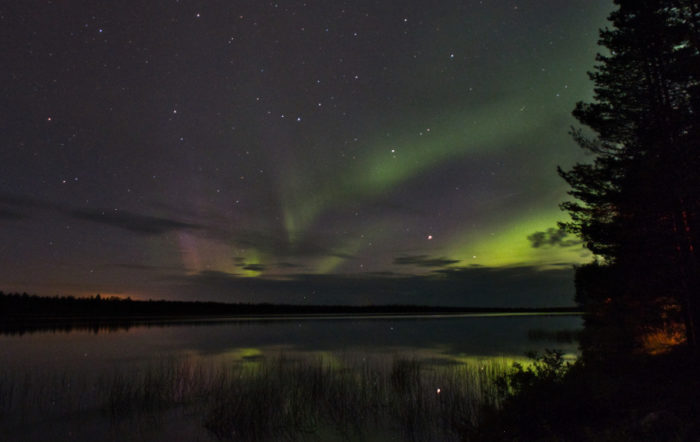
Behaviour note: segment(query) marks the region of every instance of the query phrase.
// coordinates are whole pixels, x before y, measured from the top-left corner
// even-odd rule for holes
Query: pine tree
[[[595,86],[593,103],[577,103],[573,115],[596,134],[587,138],[580,129],[572,134],[581,147],[595,155],[593,163],[575,165],[570,171],[559,170],[560,175],[569,183],[574,200],[561,204],[573,220],[563,227],[580,236],[599,259],[593,264],[579,268],[576,275],[577,299],[589,310],[587,325],[606,333],[615,328],[618,342],[628,350],[637,346],[644,331],[675,321],[684,323],[687,343],[697,349],[696,328],[699,324],[700,287],[698,280],[698,235],[700,212],[700,58],[699,50],[700,2],[693,0],[615,0],[618,9],[609,16],[613,29],[601,29],[599,44],[609,50],[607,55],[598,55],[595,71],[589,74]],[[594,334],[587,345],[593,349],[598,343]]]

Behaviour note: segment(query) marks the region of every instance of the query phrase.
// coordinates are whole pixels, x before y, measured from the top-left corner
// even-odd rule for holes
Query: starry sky
[[[0,289],[52,295],[111,295],[137,298],[263,302],[373,304],[394,303],[491,306],[571,305],[573,296],[572,265],[592,259],[577,240],[556,230],[556,223],[567,218],[558,208],[568,189],[555,170],[587,159],[567,133],[576,122],[570,114],[577,101],[591,99],[592,85],[585,73],[593,68],[598,32],[612,8],[610,0],[314,1],[167,0],[110,2],[25,0],[0,5]]]

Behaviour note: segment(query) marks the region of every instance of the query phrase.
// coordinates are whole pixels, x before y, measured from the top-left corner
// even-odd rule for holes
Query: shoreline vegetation
[[[565,361],[560,352],[548,352],[542,356],[536,356],[534,362],[527,365],[514,364],[513,369],[498,381],[503,387],[501,401],[498,406],[485,410],[477,427],[467,440],[512,441],[569,441],[576,442],[621,441],[696,442],[700,433],[700,405],[697,400],[697,393],[700,389],[700,380],[697,375],[698,355],[688,346],[679,346],[664,354],[620,354],[600,360],[592,360],[584,355],[572,364]]]
[[[49,297],[28,294],[6,293],[0,292],[0,333],[21,333],[46,330],[55,331],[69,331],[77,329],[111,330],[124,329],[139,325],[167,325],[186,323],[193,325],[240,320],[290,320],[331,318],[335,319],[350,318],[355,319],[408,318],[454,316],[530,315],[581,315],[578,307],[508,308],[436,306],[420,305],[316,305],[229,303],[196,301],[136,300],[125,298],[96,296],[83,298],[55,296]]]
[[[160,360],[145,367],[121,369],[91,377],[76,377],[75,373],[5,373],[0,379],[0,428],[8,440],[42,440],[42,434],[35,434],[40,422],[55,422],[54,435],[69,434],[72,440],[91,440],[91,430],[110,440],[179,440],[226,440],[255,441],[282,440],[366,440],[460,441],[475,429],[484,411],[498,406],[502,397],[496,381],[510,371],[508,359],[473,360],[461,365],[435,366],[410,358],[396,357],[390,361],[367,358],[300,358],[279,353],[276,357],[246,359],[222,364],[195,358],[173,358]]]
[[[50,425],[57,440],[118,440],[267,441],[271,440],[378,441],[388,440],[445,441],[474,440],[482,420],[500,407],[508,394],[498,383],[514,371],[514,360],[526,368],[532,363],[524,357],[471,357],[457,363],[445,364],[403,353],[382,356],[347,353],[313,355],[281,352],[276,355],[253,354],[232,359],[195,355],[163,356],[142,364],[125,364],[82,374],[76,367],[59,370],[43,367],[15,371],[0,367],[0,432],[5,440],[44,441],[46,427]],[[131,326],[210,325],[235,320],[277,321],[290,320],[462,317],[471,316],[569,315],[573,309],[500,309],[393,305],[383,306],[309,306],[152,301],[97,297],[83,298],[46,297],[0,293],[0,334],[18,335],[41,331],[66,332],[77,330],[107,331],[128,330]],[[574,331],[531,329],[531,339],[565,341],[577,338]]]
[[[531,313],[578,314],[581,310],[578,306],[555,307],[476,307],[400,304],[364,305],[345,305],[246,303],[230,303],[203,301],[135,300],[128,298],[94,296],[90,297],[57,296],[53,297],[13,293],[0,292],[0,318],[70,318],[93,317],[98,318],[121,317],[173,317],[275,315],[392,315],[428,314]]]
[[[639,1],[614,0],[615,8],[608,17],[608,26],[600,30],[598,43],[601,48],[590,76],[594,92],[591,101],[577,103],[573,115],[584,128],[573,127],[570,133],[589,158],[557,173],[569,184],[571,198],[559,204],[571,220],[559,223],[560,235],[574,234],[596,258],[575,268],[576,302],[584,309],[584,326],[579,339],[581,358],[566,368],[554,354],[547,355],[535,369],[519,369],[509,379],[513,392],[497,413],[482,422],[479,440],[645,441],[691,442],[700,440],[700,375],[700,332],[700,173],[700,84],[698,80],[700,61],[700,2],[669,0]]]

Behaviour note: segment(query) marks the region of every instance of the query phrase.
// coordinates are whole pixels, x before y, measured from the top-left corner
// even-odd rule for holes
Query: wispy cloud
[[[74,209],[69,212],[72,218],[113,226],[141,234],[155,235],[183,229],[194,230],[203,228],[198,225],[165,218],[138,214],[127,211],[115,211],[95,209]]]
[[[530,241],[533,248],[552,247],[558,246],[559,247],[570,247],[582,244],[581,240],[574,238],[566,239],[569,237],[569,233],[560,228],[549,228],[546,232],[538,231],[528,236],[528,240]]]
[[[140,234],[149,235],[156,235],[177,230],[200,230],[203,226],[170,218],[135,213],[127,210],[91,209],[81,209],[69,206],[64,206],[22,195],[0,194],[0,218],[7,219],[16,219],[27,218],[31,216],[26,212],[32,209],[51,211],[74,219],[107,225]]]
[[[412,265],[422,267],[435,268],[440,267],[444,267],[461,262],[458,260],[442,257],[436,258],[425,255],[416,255],[412,256],[404,256],[395,258],[393,263],[397,265]]]
[[[275,266],[279,268],[300,268],[305,267],[302,265],[289,262],[278,262],[274,264],[276,265]]]
[[[205,271],[194,274],[173,276],[169,279],[172,284],[172,293],[180,293],[185,298],[241,302],[313,303],[320,304],[412,304],[511,307],[516,306],[555,306],[570,305],[573,291],[572,268],[542,270],[534,267],[523,266],[507,268],[469,267],[455,267],[436,270],[433,276],[402,275],[385,273],[356,275],[338,274],[321,275],[300,273],[279,278],[260,277],[252,278],[237,274],[218,271]]]
[[[246,270],[260,272],[264,271],[264,270],[268,267],[262,264],[247,264],[242,266],[243,269]]]

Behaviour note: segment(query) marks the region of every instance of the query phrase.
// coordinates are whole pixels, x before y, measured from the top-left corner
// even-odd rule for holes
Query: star
[[[609,0],[583,0],[551,9],[534,1],[515,26],[497,27],[492,24],[512,19],[514,1],[477,3],[473,9],[445,1],[434,4],[411,2],[396,8],[351,8],[332,2],[235,2],[234,10],[220,2],[194,4],[177,0],[162,3],[156,32],[142,25],[138,10],[108,7],[107,2],[66,3],[47,28],[45,14],[34,14],[28,2],[14,2],[24,20],[7,22],[8,77],[1,99],[11,108],[29,112],[0,133],[3,179],[15,193],[47,202],[45,213],[57,227],[70,217],[72,232],[84,231],[90,246],[72,246],[63,276],[37,273],[37,288],[60,278],[88,292],[76,270],[83,261],[101,264],[106,272],[93,285],[113,289],[121,268],[112,264],[145,258],[165,268],[182,255],[182,274],[204,285],[228,274],[230,253],[245,246],[244,257],[275,275],[290,272],[331,275],[360,272],[396,272],[391,263],[401,253],[466,262],[486,266],[499,265],[511,242],[527,244],[528,229],[547,229],[532,220],[556,223],[558,201],[566,194],[552,163],[576,161],[557,146],[567,142],[566,128],[553,123],[569,117],[564,101],[585,100],[589,85],[585,73],[594,64],[595,38],[572,38],[568,35],[593,36],[605,19],[602,13]],[[44,233],[29,235],[24,261],[0,268],[0,288],[11,280],[33,280],[27,269],[42,268],[45,256],[30,256]],[[16,219],[5,201],[0,201],[0,242],[8,249],[22,246],[19,232],[30,232],[40,224]],[[123,283],[124,289],[159,298],[178,293],[178,287],[138,282],[158,275],[146,272]],[[95,210],[110,207],[103,221],[79,214],[87,199]],[[553,189],[517,198],[505,199],[520,188]],[[523,261],[564,250],[553,248],[511,258]],[[257,293],[230,300],[247,302],[270,301]],[[405,270],[416,277],[431,273],[430,267]],[[201,288],[202,297],[220,300],[214,291]],[[56,237],[57,245],[71,243],[75,238]],[[128,242],[143,254],[117,247]],[[552,207],[550,216],[531,207]],[[350,296],[337,302],[361,302]],[[120,205],[119,218],[110,209]]]

